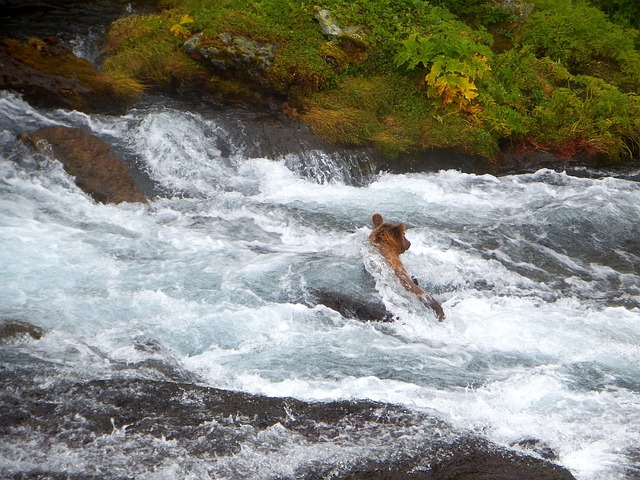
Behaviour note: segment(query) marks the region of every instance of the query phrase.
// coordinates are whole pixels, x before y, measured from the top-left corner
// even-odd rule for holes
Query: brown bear
[[[405,269],[399,257],[403,253],[410,248],[410,243],[405,236],[405,223],[395,224],[384,222],[383,217],[378,213],[374,213],[372,219],[374,228],[369,237],[371,242],[378,250],[382,255],[386,261],[393,269],[401,284],[406,290],[415,294],[425,306],[433,310],[439,321],[443,321],[445,317],[444,311],[441,305],[430,295],[420,288],[414,280],[409,275]]]

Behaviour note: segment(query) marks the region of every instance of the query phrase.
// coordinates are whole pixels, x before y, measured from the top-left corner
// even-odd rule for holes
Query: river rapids
[[[142,105],[123,116],[88,115],[60,110],[38,111],[13,93],[0,95],[0,320],[24,322],[42,329],[42,337],[16,336],[0,344],[0,363],[6,383],[2,385],[4,409],[24,382],[46,388],[72,380],[80,382],[175,381],[233,391],[314,402],[367,400],[397,405],[509,447],[535,438],[580,480],[639,478],[640,472],[640,183],[608,177],[590,180],[548,170],[500,177],[448,171],[405,174],[374,172],[354,179],[347,173],[354,169],[334,155],[313,151],[267,159],[257,154],[250,127],[227,111],[190,110],[171,103]],[[283,427],[255,434],[234,430],[240,450],[230,456],[204,456],[174,440],[142,434],[125,436],[126,426],[109,417],[110,433],[76,444],[64,435],[88,420],[79,413],[67,415],[59,431],[49,432],[43,425],[18,429],[0,442],[0,472],[7,476],[41,470],[109,474],[109,478],[286,478],[302,464],[349,462],[349,455],[385,455],[385,442],[363,441],[345,429],[341,442],[306,447]],[[83,126],[115,146],[145,181],[150,204],[99,205],[84,194],[56,161],[41,158],[16,139],[17,134],[47,125]],[[406,269],[443,304],[448,319],[441,324],[377,269],[367,242],[373,212],[381,212],[388,221],[405,222],[412,247],[403,256]],[[317,291],[378,298],[398,320],[388,323],[349,319],[315,301]],[[55,407],[73,403],[78,394],[59,387]],[[162,460],[147,461],[152,452],[164,451]]]

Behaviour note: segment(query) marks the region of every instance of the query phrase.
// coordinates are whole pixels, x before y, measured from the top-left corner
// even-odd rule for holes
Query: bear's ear
[[[383,223],[383,216],[378,213],[374,213],[372,217],[373,226],[376,227],[377,227]]]

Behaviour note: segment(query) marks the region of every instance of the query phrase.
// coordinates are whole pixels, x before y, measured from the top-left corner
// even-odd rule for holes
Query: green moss
[[[208,88],[216,94],[217,100],[221,102],[240,103],[245,103],[250,102],[257,103],[263,99],[260,93],[244,82],[240,82],[236,80],[229,80],[213,77],[209,82]]]
[[[125,17],[112,24],[107,37],[107,50],[111,55],[104,61],[104,70],[109,73],[130,75],[146,85],[165,88],[172,84],[172,75],[177,74],[184,77],[193,74],[204,67],[195,63],[180,51],[181,40],[170,33],[171,26],[179,20],[179,14],[175,13],[171,15],[151,15],[147,16],[135,15]]]
[[[50,39],[46,41],[36,38],[32,38],[24,43],[9,38],[3,41],[7,48],[9,55],[23,63],[39,71],[49,74],[77,80],[85,87],[89,89],[94,96],[107,98],[119,103],[126,104],[134,102],[142,94],[143,86],[131,77],[123,73],[103,72],[97,71],[91,63],[85,59],[77,57],[69,50]]]

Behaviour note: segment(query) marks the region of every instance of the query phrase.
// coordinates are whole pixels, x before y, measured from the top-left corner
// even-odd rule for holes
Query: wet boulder
[[[53,442],[82,459],[84,451],[104,451],[104,442],[116,440],[117,444],[104,455],[95,455],[94,463],[87,465],[83,478],[121,478],[116,471],[108,475],[96,474],[111,468],[107,456],[123,464],[128,478],[147,477],[157,465],[175,464],[178,460],[206,466],[210,476],[242,479],[255,478],[255,466],[259,463],[263,477],[284,479],[389,480],[473,480],[576,480],[568,470],[552,462],[493,444],[470,433],[456,431],[442,420],[395,405],[362,400],[356,401],[306,402],[291,398],[276,398],[217,389],[178,381],[162,381],[122,378],[79,382],[68,379],[51,380],[52,365],[41,364],[0,370],[0,382],[11,382],[12,388],[3,390],[0,405],[0,442],[19,441],[33,449]],[[74,467],[66,462],[49,462],[44,465],[22,462],[19,478],[70,478]],[[293,459],[287,471],[278,468],[289,459]],[[117,456],[126,455],[126,461]]]
[[[109,145],[88,131],[83,129],[55,126],[49,126],[32,133],[25,133],[20,136],[21,140],[30,145],[46,157],[60,161],[68,174],[74,177],[77,185],[95,200],[102,203],[141,202],[146,202],[145,198],[134,181],[130,171],[123,160],[111,150]]]
[[[318,22],[322,32],[329,40],[323,47],[322,52],[326,61],[332,65],[338,70],[342,70],[346,65],[351,64],[357,65],[363,63],[367,58],[367,53],[368,47],[363,28],[358,26],[350,26],[342,27],[332,18],[331,14],[328,10],[315,6],[313,9],[314,17]]]
[[[317,290],[313,292],[314,300],[318,303],[339,313],[345,318],[366,321],[391,322],[395,320],[393,314],[389,312],[381,301],[376,297],[364,298],[353,294],[349,294],[341,292],[324,290]]]
[[[264,74],[272,65],[279,46],[277,43],[260,42],[252,39],[245,35],[234,35],[227,33],[221,33],[210,37],[201,32],[192,36],[186,40],[183,47],[185,52],[192,58],[205,64],[215,71],[225,73],[231,76],[237,76],[264,86],[268,86],[268,82]]]
[[[0,343],[6,342],[22,338],[30,338],[38,340],[43,336],[43,330],[40,328],[29,323],[18,320],[9,320],[0,324]]]
[[[37,107],[48,108],[62,108],[87,112],[118,113],[136,100],[142,92],[142,86],[133,80],[120,76],[98,72],[88,60],[75,56],[69,47],[62,44],[57,38],[50,37],[42,39],[32,38],[25,42],[12,39],[0,40],[0,89],[13,90],[23,95],[26,100]]]
[[[314,17],[319,23],[323,34],[329,36],[337,36],[343,34],[343,30],[336,22],[332,17],[329,11],[325,9],[315,6],[313,10],[314,14]]]

